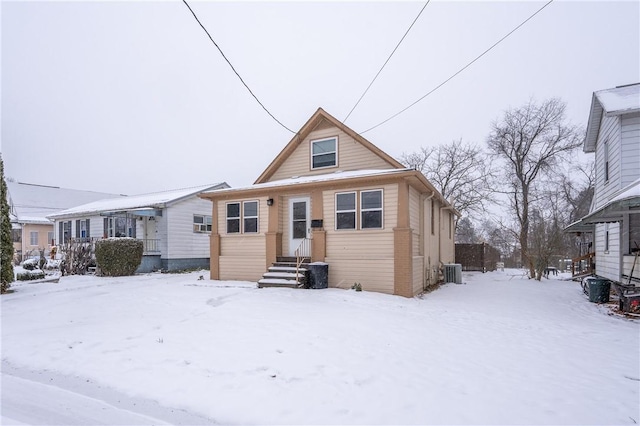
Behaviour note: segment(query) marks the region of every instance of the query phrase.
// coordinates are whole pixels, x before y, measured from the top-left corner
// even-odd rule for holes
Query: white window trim
[[[379,230],[384,229],[384,193],[383,189],[368,189],[366,190],[361,190],[360,193],[360,226],[362,230]],[[362,214],[365,212],[369,212],[372,211],[381,211],[381,227],[370,227],[366,228],[362,227],[363,220],[362,219]],[[379,208],[371,208],[367,209],[363,208],[363,194],[369,192],[380,192],[381,204]]]
[[[336,192],[334,197],[335,207],[335,220],[334,229],[341,232],[344,231],[353,231],[358,230],[358,195],[357,191],[348,191],[344,192]],[[353,210],[338,210],[338,200],[337,202],[338,195],[346,195],[349,194],[354,194],[354,203],[355,205]],[[354,213],[354,228],[346,228],[338,229],[338,213]]]
[[[207,229],[207,227],[212,225],[212,217],[208,215],[202,214],[193,214],[193,232],[196,233],[210,233],[212,232]],[[195,219],[198,217],[202,218],[202,223],[196,223]],[[196,230],[196,226],[199,227],[199,230]]]
[[[241,213],[242,217],[241,222],[241,227],[242,233],[253,234],[259,234],[260,228],[260,204],[259,200],[247,200],[242,202],[242,206]],[[245,203],[257,203],[256,210],[256,216],[245,216]],[[245,219],[253,219],[256,218],[256,231],[245,231]]]
[[[30,231],[30,246],[36,246],[37,248],[39,241],[39,231]],[[37,243],[33,244],[33,238],[35,234],[35,238],[36,242]]]
[[[331,168],[337,168],[339,164],[339,158],[338,154],[339,140],[338,136],[332,136],[310,141],[310,170],[319,170]],[[317,142],[323,142],[328,140],[332,140],[332,138],[335,142],[335,164],[330,166],[316,167],[313,166],[313,160],[315,155],[321,155],[330,154],[331,152],[320,154],[315,154],[314,156],[313,149],[313,144]]]

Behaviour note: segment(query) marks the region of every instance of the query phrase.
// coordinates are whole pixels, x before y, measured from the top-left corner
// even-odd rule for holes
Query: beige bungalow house
[[[320,108],[313,115],[251,186],[213,191],[199,195],[213,202],[210,260],[210,278],[216,280],[240,280],[259,281],[270,267],[283,257],[306,256],[313,262],[324,262],[329,265],[328,286],[348,289],[357,282],[366,290],[411,297],[440,280],[442,264],[454,262],[454,215],[459,214],[420,172],[406,167]]]

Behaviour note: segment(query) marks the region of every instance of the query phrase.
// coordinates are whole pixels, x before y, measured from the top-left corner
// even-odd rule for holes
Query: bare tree
[[[455,208],[464,216],[483,213],[487,204],[492,198],[492,192],[490,182],[495,173],[487,155],[480,147],[458,140],[451,143],[429,148],[422,147],[419,151],[402,155],[399,160],[408,167],[421,171],[446,199],[452,200]]]
[[[527,266],[531,277],[535,277],[535,264],[529,250],[530,220],[530,212],[542,195],[541,179],[553,174],[560,160],[572,152],[582,144],[582,130],[576,126],[565,123],[565,105],[561,100],[554,98],[537,105],[533,99],[522,107],[507,110],[501,120],[493,122],[490,134],[487,139],[488,148],[495,158],[501,160],[504,165],[502,176],[505,187],[499,190],[507,195],[509,208],[517,220],[518,239],[521,250],[523,264]]]

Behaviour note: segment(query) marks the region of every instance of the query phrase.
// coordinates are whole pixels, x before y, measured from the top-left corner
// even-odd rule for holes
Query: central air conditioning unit
[[[462,284],[462,264],[444,264],[444,279],[445,283],[449,283]]]

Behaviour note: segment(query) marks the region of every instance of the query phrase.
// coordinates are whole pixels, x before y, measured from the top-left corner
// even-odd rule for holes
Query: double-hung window
[[[382,194],[382,190],[375,190],[371,191],[361,191],[361,228],[363,229],[382,228],[383,220]]]
[[[258,201],[244,201],[243,204],[243,233],[258,233]]]
[[[336,193],[336,229],[356,229],[356,192],[350,192],[348,193]]]
[[[200,215],[193,215],[193,232],[198,233],[202,233],[211,232],[212,220],[212,216]]]
[[[38,246],[39,235],[38,231],[31,231],[30,234],[30,245],[33,246]]]
[[[236,233],[240,233],[240,203],[226,203],[227,217],[227,234]]]
[[[336,136],[331,138],[311,141],[311,159],[312,169],[328,168],[337,166],[337,150],[338,140]]]
[[[365,191],[336,193],[336,229],[340,230],[371,229],[379,229],[383,228],[383,190],[369,190]]]
[[[227,234],[240,233],[258,233],[259,229],[259,201],[245,201],[241,203],[240,202],[228,203],[226,205]]]

